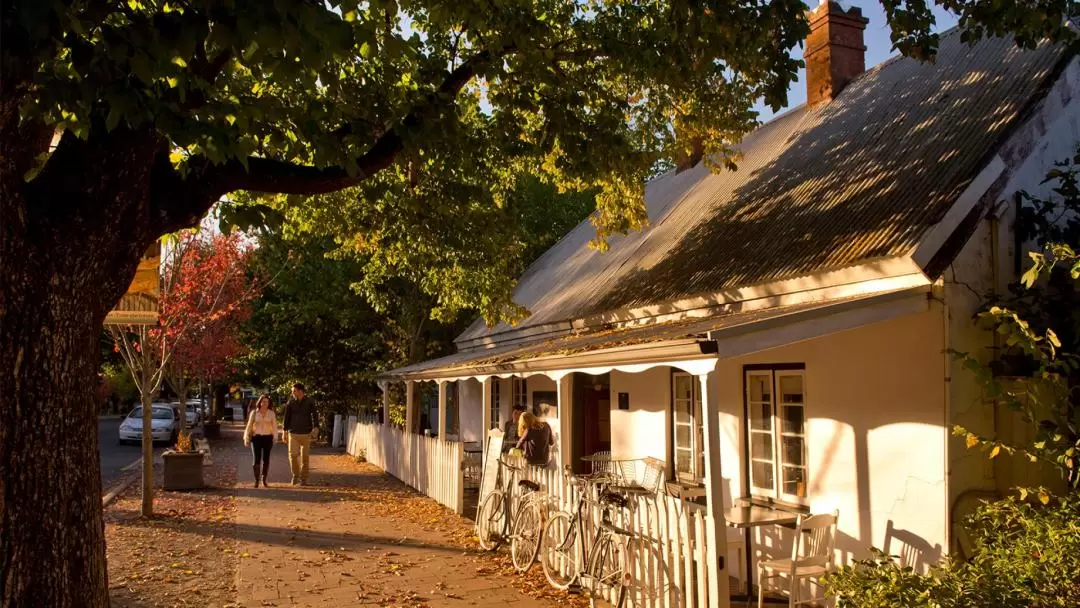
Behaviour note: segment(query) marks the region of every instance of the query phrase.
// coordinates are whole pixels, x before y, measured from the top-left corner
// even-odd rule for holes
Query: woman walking
[[[518,420],[518,433],[520,438],[515,446],[522,450],[529,465],[544,466],[548,464],[550,456],[550,447],[555,444],[553,434],[549,425],[529,412],[523,412]]]
[[[276,440],[277,430],[276,414],[272,408],[269,394],[263,393],[259,398],[249,416],[244,435],[244,444],[251,446],[253,457],[253,474],[255,479],[254,488],[259,486],[261,464],[261,476],[263,487],[267,486],[267,479],[271,449]]]

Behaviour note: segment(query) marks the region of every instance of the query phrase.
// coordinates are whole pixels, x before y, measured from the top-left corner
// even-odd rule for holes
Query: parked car
[[[195,427],[201,420],[201,414],[198,408],[198,405],[188,402],[185,407],[186,413],[186,421],[188,427]],[[180,407],[178,403],[176,407]]]
[[[188,399],[187,404],[189,408],[193,406],[198,415],[198,420],[201,422],[206,422],[210,418],[208,406],[207,404],[203,404],[201,399],[196,398]]]
[[[152,441],[163,441],[176,442],[180,426],[180,410],[169,404],[151,404],[151,435]],[[136,406],[119,426],[119,443],[124,444],[130,442],[141,442],[143,437],[142,426],[143,406]]]

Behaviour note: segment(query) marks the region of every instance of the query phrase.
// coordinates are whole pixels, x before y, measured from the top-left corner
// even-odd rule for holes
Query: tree
[[[93,422],[94,345],[106,314],[126,290],[142,253],[159,237],[196,224],[213,203],[235,190],[312,196],[359,185],[372,206],[392,215],[420,199],[400,194],[421,188],[438,207],[501,202],[517,174],[535,172],[562,188],[598,190],[596,223],[600,237],[643,225],[642,181],[656,161],[693,149],[696,139],[718,164],[755,121],[751,106],[758,97],[779,108],[800,63],[788,55],[807,30],[802,2],[739,3],[511,1],[486,2],[258,0],[194,3],[147,0],[65,3],[12,0],[0,6],[0,324],[0,392],[9,400],[0,411],[0,459],[10,467],[0,506],[2,604],[107,605],[95,438],[84,432]],[[949,0],[974,35],[1013,31],[1021,44],[1073,36],[1064,22],[1073,0],[1033,3]],[[884,1],[898,49],[926,58],[933,50],[932,18],[926,0]],[[489,319],[519,310],[479,289],[469,292]],[[432,291],[454,283],[432,281]]]
[[[386,357],[381,332],[386,330],[384,320],[350,286],[360,273],[360,265],[353,259],[333,259],[326,257],[326,251],[334,245],[326,239],[284,240],[279,229],[265,230],[259,235],[259,246],[252,261],[256,268],[282,268],[279,278],[252,303],[252,314],[240,330],[240,340],[246,352],[238,364],[247,376],[258,384],[287,391],[293,382],[303,382],[321,405],[339,409],[353,399],[361,397],[369,388],[375,362]]]
[[[175,336],[169,361],[165,368],[165,379],[184,405],[191,382],[196,381],[208,383],[225,375],[229,362],[242,353],[242,346],[237,339],[238,327],[250,316],[250,302],[261,292],[267,276],[250,273],[251,248],[239,233],[216,234],[203,241],[184,261],[176,289],[163,297],[161,303],[162,317],[181,320],[172,324]],[[176,331],[182,325],[185,331]]]
[[[248,248],[241,243],[237,234],[207,237],[197,232],[184,232],[167,248],[168,254],[163,261],[159,302],[160,310],[158,326],[108,326],[106,330],[129,370],[140,395],[142,407],[142,515],[147,518],[153,514],[153,443],[151,432],[153,398],[171,371],[182,408],[186,407],[187,383],[183,366],[199,362],[202,356],[195,353],[202,347],[202,340],[244,316],[253,292],[246,279]],[[181,411],[182,426],[186,421],[185,413]]]
[[[350,411],[358,403],[371,404],[377,393],[375,376],[386,369],[451,353],[453,338],[474,319],[477,309],[464,306],[465,298],[435,300],[421,286],[444,268],[459,267],[471,272],[493,267],[491,289],[498,290],[521,274],[530,263],[587,216],[595,206],[592,194],[564,193],[531,177],[522,177],[503,208],[483,208],[461,212],[421,207],[416,212],[427,214],[428,229],[419,234],[396,230],[394,224],[365,211],[365,202],[349,190],[338,196],[333,215],[303,214],[294,209],[249,208],[236,215],[246,217],[245,230],[259,226],[256,264],[283,268],[279,279],[254,303],[255,310],[242,335],[249,352],[244,361],[247,372],[261,382],[282,388],[298,380],[318,392],[318,401],[337,411]],[[459,253],[468,241],[472,260],[464,263]],[[448,280],[465,281],[464,275],[447,273]]]

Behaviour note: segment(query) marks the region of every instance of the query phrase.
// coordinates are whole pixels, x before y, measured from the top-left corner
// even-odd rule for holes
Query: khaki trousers
[[[288,433],[288,449],[292,478],[307,481],[309,470],[309,457],[311,442],[311,434]]]

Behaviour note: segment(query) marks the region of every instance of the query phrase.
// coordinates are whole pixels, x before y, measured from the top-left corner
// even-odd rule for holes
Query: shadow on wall
[[[912,568],[915,572],[926,573],[930,567],[940,562],[943,555],[943,550],[940,544],[931,544],[912,532],[894,527],[894,521],[889,520],[886,527],[885,540],[882,550],[887,554],[895,557],[900,566]]]

